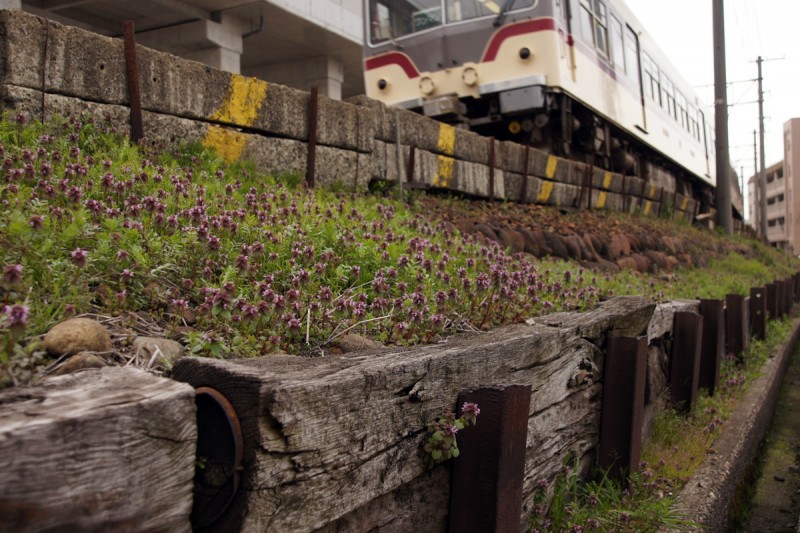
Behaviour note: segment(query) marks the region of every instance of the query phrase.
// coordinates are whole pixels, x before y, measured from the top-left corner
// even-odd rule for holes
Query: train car
[[[614,171],[642,176],[652,182],[708,202],[715,183],[713,130],[698,98],[621,0],[365,0],[365,85],[369,97],[500,138],[514,140]]]

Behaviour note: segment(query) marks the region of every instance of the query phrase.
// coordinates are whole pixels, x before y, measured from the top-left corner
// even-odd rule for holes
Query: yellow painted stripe
[[[656,187],[655,185],[651,185],[650,188],[650,192],[648,196],[651,198],[654,198],[655,194]]]
[[[612,176],[611,172],[605,172],[603,184],[603,188],[605,189],[609,189],[611,185],[612,181]]]
[[[689,199],[688,197],[684,197],[681,208],[682,211],[686,211],[688,206]]]
[[[544,203],[548,202],[551,196],[554,187],[554,183],[552,182],[543,181],[541,189],[537,198],[537,203]]]
[[[600,209],[604,208],[607,196],[607,192],[603,191],[600,191],[598,195],[597,204],[597,208],[601,208]]]
[[[234,73],[230,80],[227,94],[222,104],[209,118],[213,120],[241,127],[248,127],[254,124],[266,99],[267,89],[267,82],[253,78],[248,78]],[[226,161],[232,162],[240,158],[246,144],[246,135],[238,131],[217,126],[210,126],[207,134],[202,144],[216,151]]]
[[[448,187],[453,177],[455,160],[451,157],[443,156],[439,155],[438,158],[437,172],[433,180],[433,186],[445,188]]]
[[[547,178],[552,179],[555,175],[556,170],[558,162],[558,158],[552,155],[549,155],[548,158],[545,175]]]
[[[455,127],[447,124],[440,124],[438,142],[438,151],[443,154],[452,156],[454,154],[455,142]]]
[[[652,203],[651,201],[646,201],[645,203],[645,207],[643,211],[644,215],[649,215],[651,209]]]

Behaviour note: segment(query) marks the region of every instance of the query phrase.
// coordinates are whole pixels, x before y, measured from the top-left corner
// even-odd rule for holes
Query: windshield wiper
[[[515,0],[506,0],[506,1],[497,16],[493,24],[496,28],[502,25],[506,14],[513,6]]]

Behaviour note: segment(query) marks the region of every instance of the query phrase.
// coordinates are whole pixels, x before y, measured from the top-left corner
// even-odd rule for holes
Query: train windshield
[[[373,44],[389,41],[443,25],[482,17],[497,16],[503,11],[509,11],[532,6],[535,0],[369,0],[370,40]]]

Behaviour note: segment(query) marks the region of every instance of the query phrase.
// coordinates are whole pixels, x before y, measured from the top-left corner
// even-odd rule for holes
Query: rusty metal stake
[[[413,183],[414,179],[415,165],[415,157],[416,147],[412,145],[409,150],[408,165],[406,169],[406,183]]]
[[[744,296],[735,294],[728,294],[725,299],[726,305],[726,340],[727,352],[732,354],[738,358],[742,357],[743,352],[747,346],[748,342],[748,331],[749,321],[747,316],[749,308],[749,299]]]
[[[767,309],[769,319],[774,319],[778,317],[778,294],[777,285],[774,283],[770,283],[766,285],[767,301]]]
[[[750,329],[753,337],[760,340],[764,340],[766,335],[767,298],[766,293],[766,288],[762,287],[753,287],[750,292]]]
[[[671,358],[670,381],[670,394],[673,404],[680,410],[691,413],[696,402],[698,389],[703,325],[704,320],[702,315],[690,312],[675,312],[674,317],[674,324],[673,328],[674,336]]]
[[[318,87],[312,85],[310,95],[308,121],[308,144],[306,184],[312,189],[315,185],[315,174],[316,152],[317,136],[318,114]]]
[[[466,402],[477,403],[481,411],[476,425],[468,428],[458,434],[458,443],[461,454],[454,462],[450,500],[449,533],[494,532],[517,533],[520,529],[520,519],[522,512],[522,495],[531,389],[530,385],[500,385],[472,390],[459,394],[458,402],[459,408]]]
[[[600,435],[600,456],[599,460],[601,468],[608,469],[611,476],[620,479],[638,470],[642,444],[642,432],[647,355],[647,337],[610,337],[605,364]]]
[[[530,144],[526,143],[524,147],[523,169],[520,196],[520,203],[527,203],[529,173],[528,172],[529,161],[530,151]]]
[[[784,287],[784,292],[785,296],[784,303],[785,301],[785,306],[784,310],[785,314],[791,314],[792,309],[794,300],[793,295],[794,292],[793,287],[793,282],[791,278],[787,278],[783,283]]]
[[[134,21],[129,19],[124,22],[124,49],[130,106],[130,113],[131,129],[130,136],[133,143],[137,143],[144,138],[143,127],[140,84],[137,59],[136,54],[136,47]]]
[[[699,305],[699,312],[703,319],[703,325],[702,346],[698,384],[698,388],[705,388],[708,392],[712,396],[719,385],[720,367],[724,355],[725,339],[724,319],[725,311],[723,300],[713,299],[701,299]]]
[[[489,192],[488,196],[490,201],[493,201],[495,198],[495,141],[494,137],[490,137],[489,156]]]

